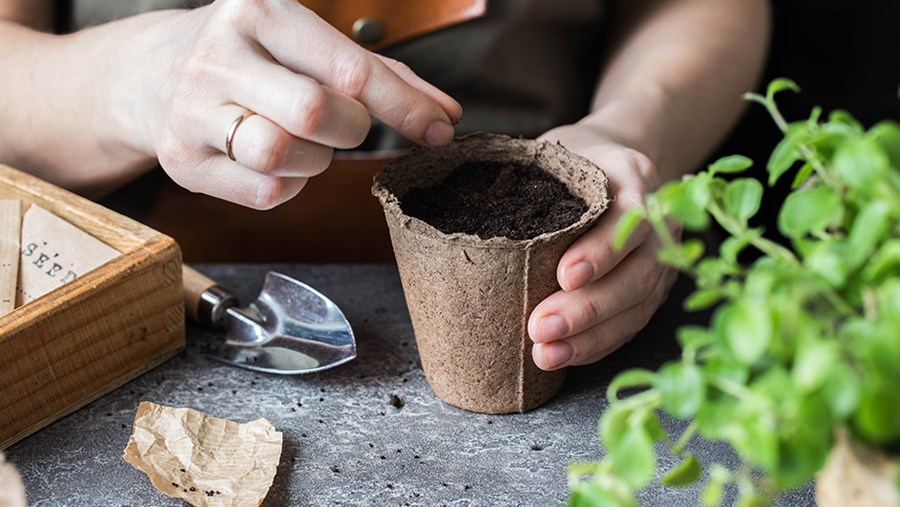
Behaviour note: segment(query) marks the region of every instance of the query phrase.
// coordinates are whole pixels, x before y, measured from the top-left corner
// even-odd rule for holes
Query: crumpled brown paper
[[[26,507],[25,489],[20,476],[15,468],[10,464],[5,461],[4,455],[0,452],[0,507]]]
[[[123,458],[136,468],[147,474],[156,488],[167,495],[183,499],[194,506],[257,506],[261,504],[273,482],[282,449],[282,436],[265,418],[243,424],[209,416],[193,409],[168,407],[143,401],[138,408],[131,437],[125,450]]]

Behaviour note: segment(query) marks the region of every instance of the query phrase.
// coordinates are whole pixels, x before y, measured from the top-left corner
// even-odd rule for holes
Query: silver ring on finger
[[[231,161],[237,161],[233,152],[233,145],[234,137],[239,127],[244,120],[256,114],[252,111],[248,111],[234,119],[228,128],[225,141],[226,154]]]

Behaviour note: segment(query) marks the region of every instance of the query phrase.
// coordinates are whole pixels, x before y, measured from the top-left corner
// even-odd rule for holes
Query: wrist
[[[648,157],[663,175],[667,168],[665,142],[665,97],[662,91],[648,87],[641,92],[604,101],[597,104],[591,113],[577,124],[595,133],[598,137],[612,141],[637,151]]]

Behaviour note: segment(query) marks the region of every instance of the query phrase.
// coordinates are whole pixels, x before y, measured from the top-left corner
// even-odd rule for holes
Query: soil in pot
[[[401,199],[400,206],[407,215],[418,218],[447,234],[462,233],[475,235],[482,239],[504,237],[514,240],[530,239],[545,233],[560,230],[574,223],[587,211],[588,207],[583,199],[573,195],[562,182],[535,165],[482,161],[470,161],[459,165],[442,181],[431,187],[413,190]]]

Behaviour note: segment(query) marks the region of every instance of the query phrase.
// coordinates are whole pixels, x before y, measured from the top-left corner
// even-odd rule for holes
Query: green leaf
[[[817,186],[810,189],[792,193],[787,197],[778,217],[778,225],[780,233],[790,238],[796,238],[804,235],[813,230],[820,230],[831,224],[841,204],[841,199],[832,188],[824,186]]]
[[[725,485],[731,480],[731,473],[726,469],[720,465],[713,465],[710,470],[710,479],[704,487],[701,496],[701,502],[704,507],[716,507],[721,505],[723,497]]]
[[[681,245],[681,255],[685,265],[690,266],[697,262],[704,253],[704,245],[702,241],[698,239],[691,239],[684,241]]]
[[[900,278],[895,278],[884,282],[876,291],[876,295],[878,311],[884,321],[882,327],[889,327],[900,328]],[[900,377],[900,372],[897,376]]]
[[[689,349],[698,349],[707,345],[713,342],[713,338],[708,329],[697,326],[686,325],[678,328],[676,332],[677,339],[682,348]]]
[[[666,431],[663,427],[655,411],[647,411],[644,416],[642,424],[647,433],[653,441],[657,441],[665,439],[668,435]]]
[[[667,364],[660,369],[656,376],[654,387],[660,392],[663,408],[673,416],[683,419],[691,417],[696,413],[706,396],[706,385],[699,368],[693,364],[681,362]]]
[[[726,344],[733,355],[739,362],[748,366],[753,364],[763,356],[772,338],[772,318],[767,309],[760,303],[752,303],[745,301],[738,301],[719,308],[714,316],[713,326],[720,339]]]
[[[610,449],[618,446],[620,441],[629,425],[629,420],[635,410],[620,404],[611,404],[608,408],[601,416],[598,428],[598,434],[600,442],[607,451]]]
[[[572,462],[567,465],[567,475],[570,485],[574,485],[581,481],[584,476],[591,476],[598,473],[602,467],[602,463],[597,461],[591,462]]]
[[[684,225],[686,229],[695,231],[705,229],[709,223],[709,218],[707,213],[697,194],[691,191],[689,181],[674,181],[667,184],[656,193],[662,203],[664,212],[673,217]]]
[[[854,427],[857,433],[863,440],[876,445],[885,445],[896,443],[900,438],[900,409],[900,393],[895,385],[888,385],[884,382],[876,382],[874,389],[870,388],[869,392],[864,394],[853,416]]]
[[[881,247],[869,260],[863,268],[862,279],[867,282],[871,282],[877,279],[888,276],[892,272],[896,273],[900,268],[900,239],[891,239],[884,242]]]
[[[888,221],[892,206],[885,201],[877,200],[865,205],[854,220],[848,239],[849,247],[849,263],[853,268],[861,266],[873,254],[876,246],[887,233],[889,225]]]
[[[667,486],[678,487],[684,486],[695,483],[699,479],[701,472],[701,468],[700,464],[692,454],[688,454],[686,458],[675,468],[661,477],[661,483]]]
[[[833,431],[836,423],[823,397],[815,393],[791,400],[781,407],[779,422],[780,444],[779,449],[780,453],[778,466],[774,473],[775,485],[779,488],[794,488],[808,481],[821,469],[832,446]]]
[[[735,505],[735,507],[766,507],[770,505],[771,501],[770,499],[757,493],[757,492],[746,490],[748,491],[741,491],[738,501]]]
[[[790,90],[796,93],[800,93],[800,88],[793,80],[786,78],[776,78],[770,82],[767,88],[766,96],[767,100],[771,102],[774,98],[775,94],[785,90]]]
[[[735,236],[729,237],[722,242],[720,246],[720,254],[723,261],[730,264],[737,264],[740,253],[750,244],[751,240],[750,235]]]
[[[783,174],[789,170],[801,157],[797,147],[801,140],[801,134],[795,131],[787,133],[783,139],[776,145],[767,163],[767,170],[769,174],[768,185],[773,186]]]
[[[726,188],[724,196],[724,205],[727,212],[739,220],[738,221],[745,224],[747,220],[756,214],[759,209],[762,200],[763,190],[762,184],[755,179],[743,178],[730,182]]]
[[[695,267],[699,285],[703,286],[718,285],[724,277],[729,274],[734,274],[734,270],[731,266],[726,266],[722,259],[716,258],[704,258]]]
[[[618,507],[638,507],[633,490],[619,478],[609,473],[601,473],[592,480],[583,482],[574,488],[566,504],[571,507],[597,507],[601,506]]]
[[[839,109],[836,109],[829,114],[828,123],[832,125],[836,124],[840,124],[848,126],[851,132],[855,134],[862,133],[864,129],[861,123],[847,111]]]
[[[837,288],[843,287],[846,281],[848,274],[848,263],[850,259],[846,252],[846,248],[843,248],[844,244],[836,241],[819,243],[810,251],[807,254],[803,261],[804,266],[810,271],[819,275],[832,287]]]
[[[885,152],[893,168],[900,170],[900,125],[893,121],[882,121],[871,128],[867,134],[867,136],[874,140]]]
[[[734,422],[726,431],[726,438],[734,448],[745,460],[769,473],[773,471],[778,461],[778,440],[775,426],[768,417],[750,412],[738,421]]]
[[[831,411],[837,418],[842,420],[848,417],[857,407],[861,396],[860,381],[850,368],[845,362],[837,362],[829,369],[823,389],[823,394]]]
[[[801,340],[798,346],[792,372],[793,381],[799,390],[804,393],[812,392],[824,383],[833,365],[839,358],[837,347],[835,343],[822,341],[810,343],[806,340]]]
[[[647,485],[655,475],[656,465],[656,457],[651,438],[642,426],[629,426],[619,443],[615,448],[610,449],[609,455],[614,473],[620,477],[630,486],[635,489],[640,489]]]
[[[619,507],[636,507],[637,503],[634,501],[629,502],[625,501],[623,502],[621,496],[605,487],[601,484],[593,481],[586,481],[579,484],[572,492],[566,505],[569,507],[596,507],[600,506]]]
[[[711,307],[723,299],[724,296],[721,290],[714,288],[698,290],[692,293],[684,300],[683,307],[686,311],[700,311]]]
[[[885,177],[889,167],[889,160],[884,150],[877,143],[870,139],[857,139],[844,143],[836,150],[833,160],[834,169],[839,178],[851,188],[864,193],[871,192],[873,186]]]
[[[731,155],[720,158],[708,166],[708,171],[711,175],[720,174],[729,174],[742,172],[749,168],[753,165],[753,161],[747,157],[740,155]]]
[[[813,173],[815,169],[813,165],[809,163],[805,163],[796,174],[791,186],[792,189],[796,189],[806,182]]]
[[[610,384],[607,391],[607,398],[612,401],[617,399],[619,391],[627,388],[648,387],[654,383],[655,373],[646,369],[635,368],[620,373],[616,375]]]
[[[612,244],[614,249],[619,250],[623,247],[636,228],[644,218],[645,212],[643,208],[637,206],[628,209],[621,217],[615,231]]]

